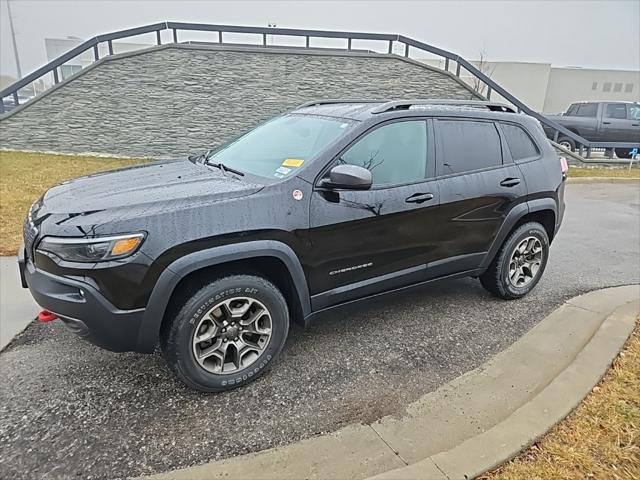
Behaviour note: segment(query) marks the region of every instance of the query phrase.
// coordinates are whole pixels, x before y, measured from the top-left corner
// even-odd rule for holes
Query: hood
[[[166,205],[171,202],[180,204],[196,202],[204,203],[249,195],[259,190],[263,186],[248,182],[231,174],[225,175],[219,170],[186,160],[158,162],[91,175],[64,182],[48,190],[43,197],[41,205],[48,214],[80,214],[111,209]]]

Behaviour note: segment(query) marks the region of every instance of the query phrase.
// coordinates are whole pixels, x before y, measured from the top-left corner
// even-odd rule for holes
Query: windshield
[[[280,179],[293,175],[307,161],[346,132],[353,125],[349,120],[312,116],[291,114],[276,118],[256,128],[229,144],[220,148],[208,157],[207,162],[213,164],[221,163],[228,167],[259,176]]]

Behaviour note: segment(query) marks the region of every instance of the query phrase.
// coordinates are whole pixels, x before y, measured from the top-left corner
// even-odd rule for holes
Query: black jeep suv
[[[553,151],[538,121],[496,103],[433,101],[321,101],[307,104],[263,124],[226,145],[189,159],[157,162],[76,179],[51,188],[31,207],[24,228],[24,244],[19,257],[23,283],[41,306],[58,316],[77,334],[102,347],[114,351],[153,352],[158,342],[171,369],[187,386],[206,391],[218,391],[240,386],[258,377],[274,362],[286,340],[290,319],[305,325],[319,312],[352,301],[438,279],[467,276],[477,277],[488,291],[507,300],[525,296],[540,280],[548,259],[549,247],[563,218],[566,163]]]

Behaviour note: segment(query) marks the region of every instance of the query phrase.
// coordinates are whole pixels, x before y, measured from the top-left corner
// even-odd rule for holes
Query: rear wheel
[[[281,293],[275,286],[264,278],[247,275],[234,275],[217,280],[203,287],[182,304],[173,306],[177,314],[164,325],[161,337],[161,347],[167,363],[177,378],[190,387],[204,391],[213,392],[232,389],[250,382],[265,372],[278,356],[286,340],[289,326],[289,315],[286,302]]]
[[[536,222],[530,222],[520,226],[509,235],[495,258],[485,273],[480,276],[481,284],[490,292],[504,299],[515,299],[520,298],[528,293],[536,286],[544,271],[548,259],[549,241],[546,231],[542,225]]]
[[[618,158],[625,159],[630,159],[631,157],[631,149],[625,148],[615,148],[615,153]]]
[[[575,151],[576,147],[574,140],[568,137],[564,136],[560,136],[557,141],[557,143],[566,149],[570,150],[571,152]]]

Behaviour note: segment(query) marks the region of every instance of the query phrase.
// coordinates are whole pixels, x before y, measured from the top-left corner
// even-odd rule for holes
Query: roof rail
[[[492,111],[514,113],[517,111],[512,107],[502,103],[485,101],[463,100],[448,100],[428,99],[424,100],[418,99],[416,100],[399,100],[387,102],[372,110],[372,114],[382,113],[394,110],[403,109],[408,109],[413,106],[422,105],[434,105],[457,106],[467,106],[477,108],[486,108]]]
[[[321,99],[319,100],[311,101],[300,105],[295,108],[298,109],[314,106],[334,104],[343,104],[364,103],[362,104],[371,103],[387,103],[390,101],[387,99],[377,99],[379,100],[371,99]]]

